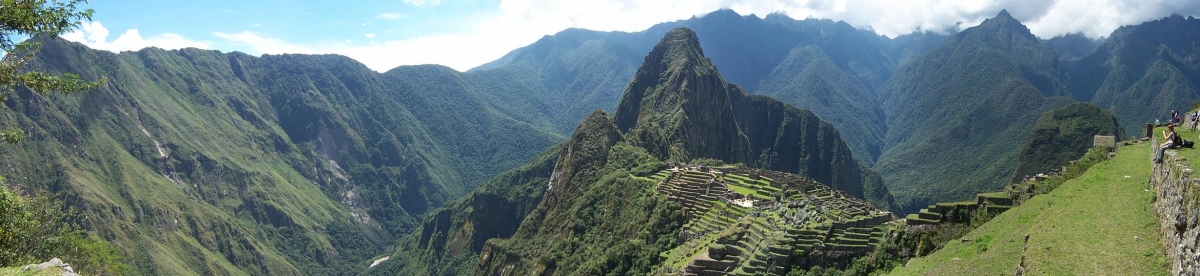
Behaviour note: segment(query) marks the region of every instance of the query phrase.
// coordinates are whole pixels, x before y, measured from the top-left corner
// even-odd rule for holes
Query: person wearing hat
[[[1178,135],[1174,130],[1174,124],[1167,124],[1167,129],[1162,132],[1165,140],[1166,140],[1160,147],[1153,161],[1156,163],[1161,163],[1162,161],[1163,155],[1166,149],[1176,147],[1174,146],[1178,145],[1177,140],[1181,140]]]

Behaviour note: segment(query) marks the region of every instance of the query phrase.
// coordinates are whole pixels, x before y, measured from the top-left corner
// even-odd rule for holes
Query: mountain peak
[[[647,110],[642,110],[644,103],[646,108],[665,112],[680,106],[687,98],[700,97],[699,95],[713,93],[715,98],[728,98],[723,88],[725,82],[716,71],[715,67],[704,55],[697,36],[692,30],[681,26],[667,33],[645,58],[643,63],[624,93],[615,116],[616,125],[623,131],[627,131],[638,124]]]
[[[1013,20],[1013,18],[1006,9],[1002,9],[997,15],[997,16],[993,18],[1005,18],[1011,20]]]
[[[969,35],[972,33],[980,33],[980,39],[994,39],[997,37],[1008,37],[1010,35],[1024,38],[1029,41],[1037,42],[1039,41],[1024,24],[1010,15],[1007,10],[1002,10],[994,17],[986,20],[978,26],[971,28],[956,35],[961,38]]]
[[[695,32],[688,28],[684,27],[680,27],[668,32],[663,38],[655,47],[655,53],[660,49],[665,50],[664,58],[674,61],[678,59],[685,59],[680,62],[697,58],[707,60],[704,56],[699,39]]]

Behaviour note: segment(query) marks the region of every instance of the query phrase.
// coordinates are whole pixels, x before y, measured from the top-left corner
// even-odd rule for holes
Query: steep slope
[[[871,87],[861,81],[848,71],[838,66],[821,48],[811,45],[794,48],[784,62],[777,66],[759,87],[758,94],[769,96],[803,109],[810,110],[836,127],[846,142],[854,151],[854,157],[865,165],[872,165],[876,157],[881,154],[883,141],[886,130],[886,121],[881,107]]]
[[[1082,157],[1093,144],[1093,135],[1111,135],[1116,136],[1116,141],[1120,141],[1125,136],[1114,115],[1089,103],[1076,103],[1045,113],[1039,118],[1026,138],[1025,143],[1020,152],[1019,161],[1011,179],[1012,182],[1018,182],[1026,176],[1049,172],[1054,169],[1067,165],[1069,161]]]
[[[930,33],[906,35],[893,40],[868,31],[858,30],[846,23],[815,19],[795,20],[778,13],[761,18],[752,15],[742,16],[731,10],[721,10],[684,20],[659,24],[640,32],[599,32],[577,29],[570,29],[545,37],[530,45],[513,51],[499,59],[471,70],[467,75],[487,101],[499,103],[497,109],[518,120],[565,135],[570,134],[576,122],[593,109],[612,110],[629,79],[633,77],[640,57],[671,29],[681,27],[693,29],[701,38],[700,43],[715,66],[724,72],[726,80],[743,85],[748,93],[768,95],[800,108],[810,110],[839,129],[857,160],[870,167],[882,152],[883,134],[886,127],[879,104],[872,102],[878,89],[891,75],[899,59],[910,60],[940,44],[947,36]],[[863,98],[861,89],[866,89],[872,96]]]
[[[658,253],[674,246],[681,222],[679,205],[654,192],[653,183],[643,177],[634,176],[631,172],[647,173],[660,169],[665,164],[648,155],[645,150],[624,143],[620,133],[605,113],[597,111],[587,117],[564,147],[556,162],[547,188],[540,205],[528,215],[512,238],[488,240],[483,248],[475,274],[480,275],[544,273],[548,275],[559,274],[593,275],[610,273],[617,274],[644,274],[654,266]]]
[[[1055,50],[1060,60],[1066,62],[1077,61],[1090,54],[1099,46],[1099,41],[1090,39],[1080,33],[1075,33],[1056,37],[1047,40],[1043,40],[1043,43]],[[1065,65],[1065,67],[1070,67]]]
[[[378,275],[466,275],[473,273],[480,252],[488,239],[511,237],[525,218],[541,201],[562,150],[562,144],[542,153],[522,166],[503,173],[489,180],[466,197],[432,211],[427,215],[421,227],[398,241],[396,250],[386,261],[363,274]]]
[[[423,213],[472,188],[468,187],[553,144],[557,137],[507,117],[471,96],[473,90],[456,81],[460,73],[437,67],[408,67],[395,74],[381,75],[345,57],[292,55],[256,57],[190,49],[167,51],[153,48],[118,54],[92,50],[75,43],[48,39],[32,69],[77,73],[89,79],[109,78],[107,86],[80,95],[44,97],[21,90],[6,105],[5,124],[30,130],[31,140],[18,146],[0,149],[11,165],[2,172],[17,186],[54,191],[85,211],[89,218],[85,227],[126,250],[136,274],[184,273],[211,274],[334,274],[353,269],[394,241],[393,236],[413,231]]]
[[[683,27],[669,33],[647,56],[644,64],[630,83],[613,119],[618,128],[639,137],[635,143],[644,147],[661,159],[683,161],[699,158],[710,158],[729,163],[745,163],[759,168],[798,173],[860,198],[864,196],[864,185],[874,181],[863,181],[869,170],[857,163],[835,129],[808,111],[800,110],[770,98],[747,94],[737,85],[726,83],[720,74],[704,55],[695,33]],[[885,207],[890,205],[887,198],[866,198]]]
[[[1045,112],[1070,103],[1070,99],[1046,96],[1068,94],[1060,78],[1063,74],[1052,49],[1043,45],[1021,24],[1002,11],[998,16],[955,35],[939,47],[898,70],[881,89],[883,108],[888,124],[883,153],[874,167],[884,178],[904,209],[910,212],[937,201],[966,199],[979,192],[997,190],[1006,183],[1015,168],[1021,143],[1037,118]]]
[[[677,29],[666,35],[650,54],[629,87],[613,120],[600,110],[586,117],[566,144],[558,150],[553,172],[545,176],[548,154],[532,162],[517,173],[534,178],[493,179],[495,187],[527,187],[548,176],[544,192],[537,208],[526,214],[518,229],[495,232],[500,239],[487,240],[480,253],[440,254],[432,260],[406,257],[389,268],[383,266],[370,272],[401,271],[439,273],[465,273],[445,265],[461,265],[478,255],[477,275],[543,273],[644,273],[657,266],[663,251],[677,245],[676,238],[682,225],[681,206],[655,191],[655,183],[644,177],[665,167],[664,159],[684,161],[699,158],[710,158],[787,168],[837,183],[854,193],[874,195],[881,206],[888,206],[890,198],[878,175],[856,164],[834,129],[811,114],[765,97],[747,95],[734,85],[725,83],[701,51],[698,38],[689,29]],[[413,252],[463,249],[475,239],[461,237],[483,237],[476,219],[463,219],[483,212],[478,208],[468,208],[461,205],[478,199],[485,187],[469,199],[454,204],[425,221],[420,239],[412,235],[405,240],[417,241],[419,249],[401,249],[394,256],[418,256]],[[513,201],[497,201],[506,211]],[[642,120],[629,114],[643,114]]]
[[[1127,133],[1137,133],[1142,124],[1159,119],[1166,119],[1172,110],[1188,110],[1192,102],[1200,97],[1200,58],[1200,47],[1196,44],[1200,39],[1200,19],[1190,17],[1186,18],[1177,15],[1137,25],[1121,27],[1117,30],[1091,54],[1080,60],[1078,65],[1072,67],[1070,88],[1075,97],[1083,101],[1089,101],[1116,114]]]
[[[620,97],[621,90],[638,65],[638,59],[653,42],[642,33],[601,32],[578,29],[568,29],[551,36],[547,36],[530,45],[513,51],[500,59],[471,70],[464,75],[478,90],[483,98],[494,103],[497,109],[514,118],[566,136],[585,115],[596,109],[611,109]]]

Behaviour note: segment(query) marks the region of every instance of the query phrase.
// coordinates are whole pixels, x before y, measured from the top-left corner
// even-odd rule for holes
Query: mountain
[[[426,212],[464,194],[486,178],[514,166],[557,142],[561,137],[504,115],[477,94],[461,73],[439,66],[401,67],[381,75],[348,58],[331,55],[266,55],[261,57],[194,49],[169,51],[153,48],[115,54],[60,40],[46,40],[30,69],[77,73],[88,79],[108,78],[106,86],[78,95],[39,95],[20,88],[7,103],[4,124],[30,132],[30,141],[0,149],[10,165],[1,172],[15,185],[31,190],[50,190],[88,214],[83,227],[125,250],[133,274],[187,273],[220,274],[336,274],[358,269],[362,262],[381,253],[400,236],[414,230]]]
[[[628,80],[632,78],[643,56],[664,34],[677,27],[688,27],[697,33],[708,57],[728,81],[742,85],[751,94],[769,95],[797,107],[810,110],[839,129],[858,161],[870,167],[881,152],[883,131],[886,127],[878,104],[865,100],[860,90],[865,89],[873,96],[879,86],[889,78],[898,58],[920,55],[945,39],[943,35],[929,33],[908,35],[892,40],[869,31],[858,30],[844,22],[813,19],[795,20],[778,13],[761,18],[752,15],[742,16],[731,10],[720,10],[708,14],[674,22],[661,23],[641,32],[600,32],[577,29],[570,29],[545,37],[530,45],[513,51],[499,59],[471,70],[466,76],[494,85],[480,88],[480,94],[490,101],[507,103],[497,108],[513,118],[568,136],[575,124],[589,112],[596,109],[613,110]],[[808,78],[821,78],[817,86]],[[807,72],[833,76],[809,76]],[[814,64],[806,64],[810,60],[824,60]],[[815,95],[822,96],[821,100],[809,99]]]
[[[1060,61],[1067,62],[1077,61],[1082,58],[1092,53],[1099,45],[1099,41],[1090,39],[1080,33],[1073,33],[1055,37],[1042,42],[1054,49],[1058,56]]]
[[[1200,39],[1200,19],[1176,15],[1158,20],[1119,28],[1093,52],[1080,60],[1070,73],[1071,79],[1070,88],[1077,99],[1091,102],[1115,114],[1127,133],[1139,133],[1142,125],[1158,119],[1167,120],[1171,110],[1190,110],[1193,102],[1200,97],[1197,90],[1200,84],[1200,60],[1195,59],[1200,52],[1196,44]]]
[[[637,172],[653,173],[645,167],[660,167],[663,161],[684,161],[709,158],[731,163],[741,162],[764,168],[782,168],[814,178],[853,195],[861,196],[864,190],[885,190],[882,186],[867,188],[863,185],[882,183],[862,180],[871,172],[856,162],[833,128],[810,113],[793,108],[766,97],[748,95],[737,86],[725,82],[701,49],[698,36],[688,28],[671,30],[650,52],[627,88],[612,119],[599,112],[593,113],[582,123],[561,153],[541,204],[525,220],[511,238],[489,240],[481,253],[477,274],[488,275],[504,272],[517,274],[538,273],[645,273],[656,264],[658,253],[673,247],[681,222],[678,205],[655,193],[652,183],[639,181]]]
[[[1080,159],[1093,145],[1093,135],[1111,135],[1116,137],[1116,141],[1120,141],[1125,136],[1115,116],[1111,113],[1089,103],[1076,103],[1044,113],[1036,122],[1026,138],[1024,145],[1021,149],[1018,163],[1011,179],[1013,183],[1018,182],[1026,176],[1049,172],[1067,165],[1069,161]]]
[[[638,138],[634,144],[640,145],[660,159],[678,161],[706,158],[716,159],[728,163],[743,163],[760,168],[799,173],[860,198],[864,196],[864,175],[871,175],[870,170],[858,164],[836,130],[810,112],[792,107],[768,97],[746,94],[738,85],[726,83],[709,60],[705,57],[695,33],[685,28],[673,30],[647,56],[641,68],[630,83],[618,106],[613,121],[624,132],[636,134]],[[867,198],[884,206],[889,206],[886,198]]]
[[[938,201],[966,199],[979,192],[996,190],[1005,185],[1015,168],[1021,144],[1038,117],[1047,111],[1070,104],[1073,100],[1060,96],[1068,94],[1063,81],[1065,74],[1053,50],[1043,44],[1004,10],[996,17],[956,34],[934,50],[898,69],[880,91],[883,111],[888,123],[883,152],[875,166],[904,210],[911,211]]]
[[[670,32],[648,54],[611,118],[605,112],[596,111],[587,116],[568,140],[520,168],[493,179],[466,198],[447,205],[428,217],[418,232],[402,239],[394,258],[367,272],[371,274],[415,273],[420,274],[468,274],[462,267],[478,259],[475,273],[485,275],[534,271],[590,274],[596,272],[644,273],[657,265],[658,254],[677,245],[675,239],[684,220],[680,205],[657,193],[653,183],[644,181],[646,175],[663,170],[666,161],[715,160],[791,171],[817,179],[884,208],[896,208],[879,175],[857,163],[832,126],[812,114],[763,96],[747,95],[739,86],[726,83],[702,51],[697,34],[681,27]],[[537,202],[536,209],[529,210],[530,202]],[[522,219],[518,227],[511,223]]]
[[[811,45],[794,48],[784,61],[777,66],[759,87],[759,94],[769,96],[803,109],[809,110],[835,126],[839,131],[846,142],[854,151],[855,159],[868,166],[873,164],[876,157],[881,154],[883,141],[887,126],[883,111],[875,95],[874,89],[859,79],[852,73],[840,67],[819,47]]]
[[[577,123],[592,110],[604,108],[611,109],[619,97],[624,84],[637,68],[640,55],[653,43],[640,38],[646,35],[616,32],[601,32],[578,29],[568,29],[551,36],[546,36],[531,45],[514,50],[500,59],[480,66],[465,73],[464,78],[477,85],[480,96],[487,101],[498,103],[496,109],[513,118],[564,136],[569,135]]]

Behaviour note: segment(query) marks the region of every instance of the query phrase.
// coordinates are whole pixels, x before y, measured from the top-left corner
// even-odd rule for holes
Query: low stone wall
[[[1153,139],[1154,143],[1150,143],[1150,156],[1145,160],[1152,164],[1152,171],[1149,183],[1156,192],[1156,214],[1160,220],[1160,234],[1163,240],[1163,248],[1170,263],[1170,270],[1175,275],[1200,275],[1200,245],[1198,241],[1200,234],[1197,218],[1200,214],[1200,206],[1197,199],[1200,198],[1200,179],[1192,178],[1195,172],[1191,167],[1186,159],[1182,157],[1174,150],[1168,150],[1164,156],[1164,163],[1158,164],[1149,161],[1155,154],[1158,149],[1157,139]]]

